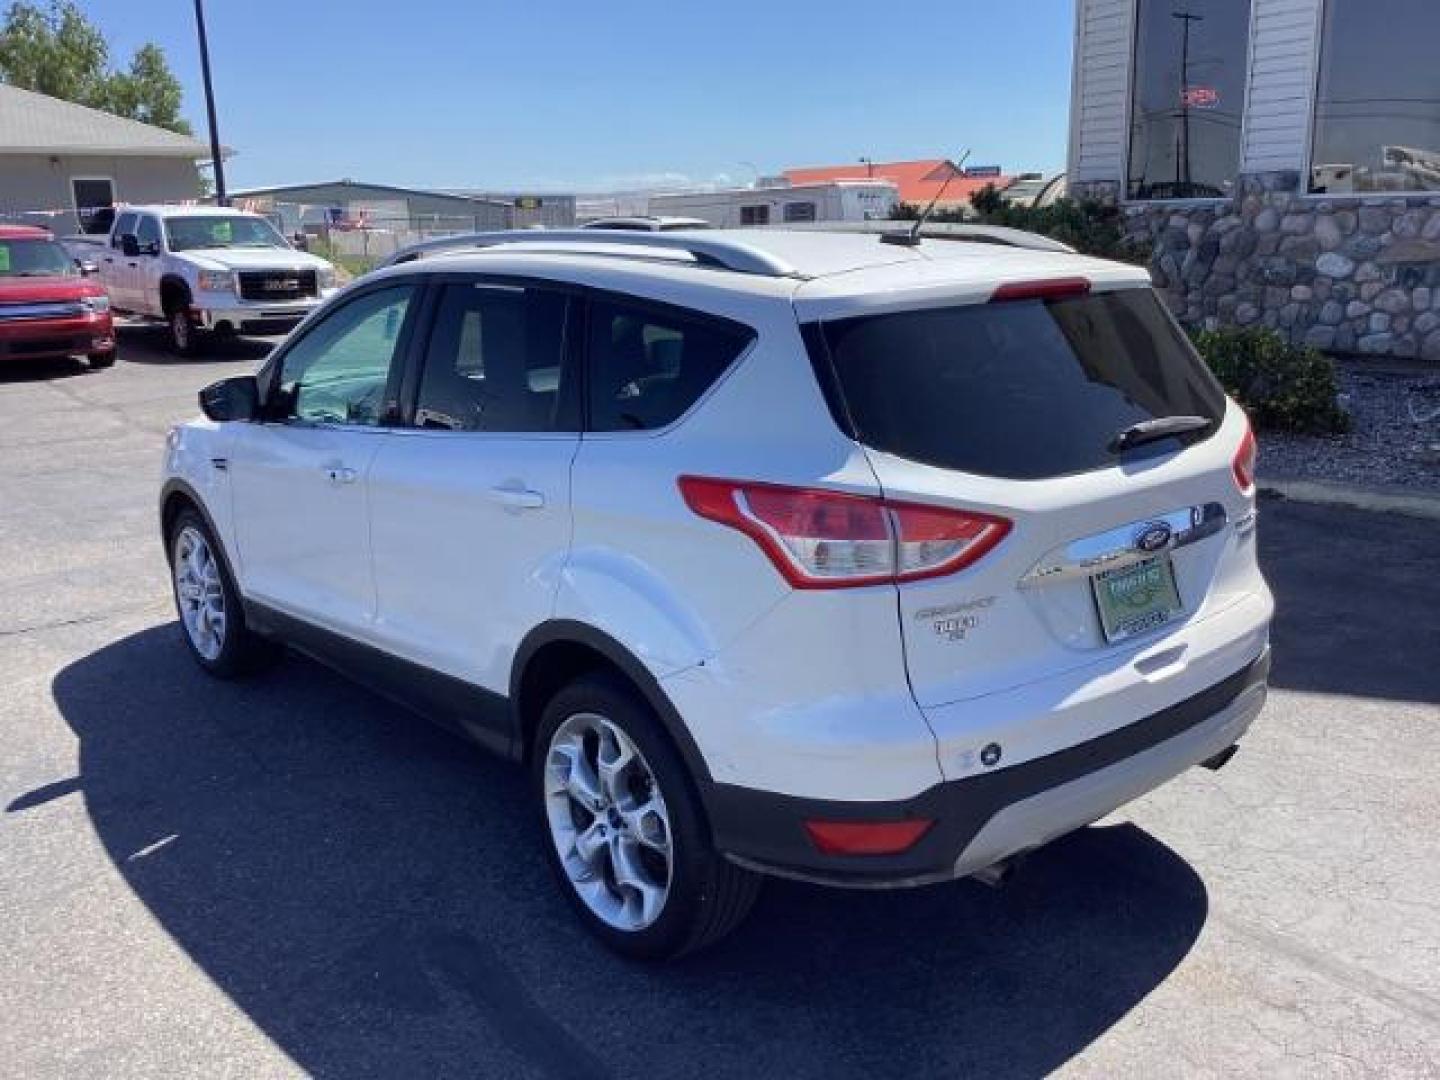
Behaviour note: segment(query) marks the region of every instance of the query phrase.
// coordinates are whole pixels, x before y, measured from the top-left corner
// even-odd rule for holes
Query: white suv
[[[1095,820],[1195,764],[1222,765],[1264,702],[1272,599],[1255,561],[1254,438],[1150,288],[1144,270],[1081,257],[1037,236],[976,230],[942,240],[776,231],[681,234],[527,233],[469,237],[409,254],[331,299],[278,348],[257,376],[228,379],[201,392],[206,417],[172,431],[160,509],[185,641],[203,668],[225,677],[250,669],[284,641],[528,764],[549,858],[582,919],[607,943],[634,956],[670,957],[717,939],[747,913],[762,873],[865,888],[995,876],[1017,855]]]

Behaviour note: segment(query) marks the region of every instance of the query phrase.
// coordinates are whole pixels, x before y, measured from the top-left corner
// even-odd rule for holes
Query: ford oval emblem
[[[1146,553],[1153,553],[1168,547],[1173,537],[1173,530],[1170,525],[1162,521],[1155,521],[1145,525],[1136,533],[1133,543],[1137,550]]]

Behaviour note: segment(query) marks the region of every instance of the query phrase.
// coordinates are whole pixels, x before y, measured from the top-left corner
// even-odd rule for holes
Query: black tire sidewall
[[[695,786],[678,753],[646,702],[620,679],[601,674],[582,677],[557,693],[542,713],[531,755],[531,782],[539,810],[546,856],[565,896],[590,930],[613,950],[632,958],[653,960],[672,957],[686,950],[714,890],[714,853]],[[594,712],[620,727],[639,747],[662,793],[670,821],[672,860],[671,888],[661,915],[653,924],[639,931],[623,931],[610,926],[588,909],[564,871],[550,834],[545,801],[545,771],[551,737],[565,719],[581,712]]]
[[[111,367],[115,364],[116,358],[116,354],[113,352],[90,354],[87,358],[88,365],[93,369],[103,369]]]
[[[179,357],[193,357],[196,353],[199,330],[185,312],[184,307],[170,309],[166,314],[166,327],[171,349]],[[188,335],[183,343],[175,332],[175,321],[177,316],[185,318],[188,328]]]

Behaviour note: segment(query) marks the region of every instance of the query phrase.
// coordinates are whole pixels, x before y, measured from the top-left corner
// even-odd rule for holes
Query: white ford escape
[[[185,640],[202,667],[222,677],[250,670],[284,641],[528,764],[547,854],[581,918],[607,943],[635,956],[670,957],[718,938],[744,917],[763,873],[847,886],[896,886],[997,874],[1017,855],[1088,823],[1196,764],[1223,765],[1264,701],[1272,599],[1255,562],[1254,442],[1242,410],[1226,399],[1137,269],[1081,257],[1037,236],[976,230],[948,240],[768,230],[677,234],[529,233],[468,237],[425,249],[356,283],[312,314],[255,375],[223,380],[200,394],[205,417],[170,433],[160,511]]]

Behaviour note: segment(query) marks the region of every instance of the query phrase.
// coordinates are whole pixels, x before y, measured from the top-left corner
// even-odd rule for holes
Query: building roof
[[[9,85],[0,85],[0,154],[99,154],[117,156],[149,156],[206,159],[210,157],[210,147],[201,141],[154,126]]]
[[[367,191],[377,191],[403,196],[416,196],[454,200],[467,203],[510,205],[499,199],[445,189],[421,189],[342,178],[342,179],[232,190],[228,193],[231,198],[257,198],[282,196],[313,191],[324,188],[346,188]]]
[[[990,184],[1002,189],[1010,183],[1010,177],[965,177],[957,165],[947,159],[926,159],[910,161],[862,163],[786,169],[783,174],[792,185],[830,182],[838,180],[889,180],[897,186],[900,202],[927,205],[940,193],[947,177],[952,177],[939,203],[942,207],[954,204],[968,205],[971,196]]]

